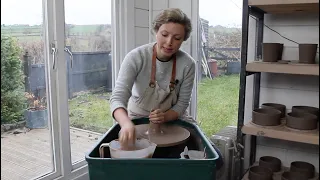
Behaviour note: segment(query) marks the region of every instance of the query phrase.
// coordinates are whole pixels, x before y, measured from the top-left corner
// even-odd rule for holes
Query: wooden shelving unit
[[[312,12],[316,13],[319,12],[319,0],[249,0],[248,3],[249,6],[253,6],[258,8],[266,12],[267,13],[275,14],[282,13],[289,13],[304,12],[308,12],[308,13]]]
[[[239,110],[239,114],[237,134],[237,143],[243,145],[244,145],[243,135],[251,135],[250,145],[247,147],[250,151],[249,162],[252,166],[256,160],[257,136],[303,143],[319,146],[319,129],[311,131],[302,131],[291,129],[285,126],[285,121],[281,125],[275,127],[261,126],[251,123],[253,122],[246,123],[244,115],[245,113],[246,90],[247,86],[246,81],[247,76],[253,75],[253,97],[252,101],[254,109],[260,107],[260,95],[261,79],[262,73],[294,74],[298,75],[319,76],[319,64],[300,64],[296,61],[282,60],[278,62],[264,62],[260,61],[248,62],[248,56],[241,56],[241,63],[246,65],[244,70],[243,68],[240,75]],[[257,30],[256,33],[256,51],[255,58],[261,58],[263,53],[263,48],[262,46],[264,34],[264,20],[265,14],[290,14],[301,13],[314,14],[319,13],[319,0],[243,0],[243,21],[242,32],[249,32],[249,16],[254,16],[256,21]],[[246,54],[248,51],[248,37],[250,36],[245,33],[242,39],[242,45],[241,53]],[[236,167],[236,180],[241,180],[244,172],[243,161],[240,161],[240,165]],[[240,159],[245,157],[244,152],[242,147],[238,147],[240,156],[236,158]],[[278,177],[274,180],[281,179],[281,176],[277,176]],[[245,176],[245,180],[247,180],[248,172]]]
[[[254,62],[250,63],[247,63],[246,67],[246,71],[251,72],[261,72],[276,73],[291,74],[308,75],[312,75],[319,76],[319,64],[304,64],[294,63],[284,64],[276,62],[275,63],[269,62]]]
[[[304,143],[319,145],[319,132],[318,130],[310,131],[303,131],[293,130],[289,128],[285,127],[285,125],[283,124],[279,126],[271,127],[265,127],[256,125],[251,122],[249,122],[242,127],[242,132],[246,134],[258,136],[260,136],[272,138],[285,140]]]

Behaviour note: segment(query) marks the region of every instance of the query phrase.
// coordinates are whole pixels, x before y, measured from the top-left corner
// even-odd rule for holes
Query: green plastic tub
[[[118,138],[118,133],[121,127],[117,124],[110,128],[88,154],[86,154],[86,160],[88,164],[89,176],[91,180],[165,180],[216,180],[216,160],[220,157],[214,149],[209,141],[199,128],[197,125],[180,120],[179,120],[168,123],[171,124],[176,124],[182,126],[190,131],[190,136],[187,141],[183,144],[171,147],[157,147],[152,158],[146,159],[112,159],[107,148],[105,150],[105,158],[100,158],[99,153],[99,148],[102,143],[107,143]],[[200,160],[180,159],[180,154],[186,145],[189,150],[202,150],[205,148],[207,158]],[[135,125],[149,123],[147,117],[142,119],[132,120]]]

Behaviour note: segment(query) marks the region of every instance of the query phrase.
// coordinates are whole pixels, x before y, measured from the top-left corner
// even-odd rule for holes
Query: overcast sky
[[[65,0],[65,5],[66,23],[71,24],[111,24],[111,0]],[[241,15],[242,0],[199,0],[199,16],[209,21],[209,25],[237,26],[241,26]],[[1,0],[1,24],[28,24],[33,25],[42,23],[42,0]]]

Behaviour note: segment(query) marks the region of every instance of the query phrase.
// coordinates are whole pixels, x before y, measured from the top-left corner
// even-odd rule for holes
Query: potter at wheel
[[[135,125],[137,137],[145,138],[156,144],[157,144],[158,147],[167,147],[177,145],[182,143],[186,141],[190,135],[190,132],[184,128],[176,125],[168,125],[162,124],[162,125],[150,123],[150,124]]]

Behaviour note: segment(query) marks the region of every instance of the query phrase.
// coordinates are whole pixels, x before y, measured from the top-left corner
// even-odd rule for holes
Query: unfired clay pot
[[[282,60],[283,50],[284,44],[279,43],[278,47],[279,45],[278,50],[278,56],[277,60],[280,61],[278,60]]]
[[[299,44],[299,63],[310,64],[315,64],[316,53],[317,51],[318,44]]]
[[[302,174],[298,172],[293,172],[287,171],[289,172],[284,172],[281,177],[281,180],[308,180],[308,177],[304,174]]]
[[[273,174],[271,169],[264,167],[258,166],[254,166],[249,169],[249,180],[272,180],[272,178]]]
[[[313,114],[317,116],[319,120],[319,108],[310,106],[292,106],[292,112],[296,112],[301,113],[305,112]]]
[[[259,109],[254,109],[252,113],[252,122],[258,125],[265,126],[275,126],[280,125],[281,110],[280,112],[279,110],[272,108],[257,108]]]
[[[263,62],[277,62],[277,61],[282,59],[283,45],[284,44],[276,43],[263,43]]]
[[[318,119],[317,121],[317,116],[314,115],[309,113],[296,113],[298,112],[292,113],[292,112],[287,114],[286,122],[286,126],[294,129],[303,130],[312,130],[317,129],[317,125]]]
[[[292,162],[290,166],[290,171],[293,172],[297,172],[301,174],[303,174],[309,178],[309,179],[314,177],[315,171],[315,167],[311,164],[306,162],[298,161],[294,161],[296,162]]]
[[[282,104],[272,103],[263,103],[262,106],[262,108],[274,108],[280,111],[281,111],[281,118],[285,117],[286,111],[286,106]]]
[[[272,172],[279,172],[281,169],[281,160],[275,157],[269,156],[264,156],[259,159],[259,166],[268,168],[272,170]]]

